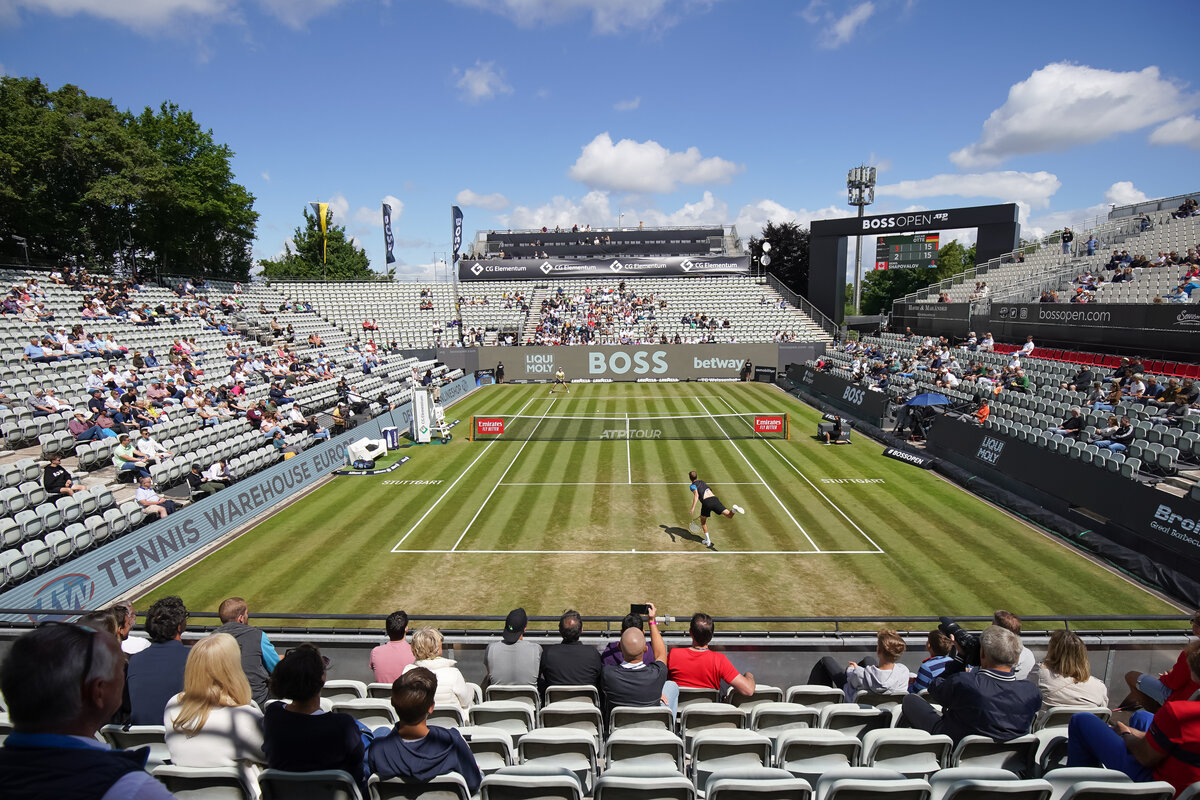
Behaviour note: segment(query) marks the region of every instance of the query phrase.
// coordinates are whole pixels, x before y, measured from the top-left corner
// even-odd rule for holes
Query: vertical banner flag
[[[391,206],[385,202],[382,206],[383,221],[385,242],[386,263],[391,264],[395,262],[395,258],[393,253],[394,243],[394,238],[391,223]]]
[[[453,232],[452,265],[456,264],[459,259],[459,254],[462,242],[462,235],[463,215],[459,207],[452,205],[452,228]]]
[[[319,227],[322,235],[323,253],[322,263],[327,263],[327,225],[328,203],[310,203],[311,206],[318,217]]]

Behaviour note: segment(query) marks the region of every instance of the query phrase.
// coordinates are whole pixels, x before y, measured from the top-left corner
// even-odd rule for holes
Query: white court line
[[[771,555],[853,555],[882,554],[881,550],[869,550],[782,551],[776,550],[732,551],[721,551],[699,550],[693,551],[679,550],[517,550],[445,550],[423,549],[396,551],[408,554],[445,554],[468,555],[480,554],[495,555],[536,555],[559,554],[588,555],[647,555],[692,556]]]
[[[794,471],[835,510],[869,542],[880,552],[884,552],[882,548],[867,534],[838,506],[826,495],[786,457],[777,449],[771,441],[755,432],[756,436],[768,444],[780,457]],[[734,407],[722,398],[723,402],[729,407],[731,412],[738,413]],[[744,424],[750,425],[743,420]]]
[[[727,439],[750,468],[780,505],[785,512],[813,547],[815,552],[820,553],[820,549],[771,488],[765,481],[739,447],[707,408],[704,403],[700,402],[701,407],[716,423],[719,429],[725,434]]]
[[[488,443],[479,454],[447,488],[443,493],[392,548],[391,552],[402,552],[397,549],[426,518],[432,511],[450,492],[459,481],[487,452],[493,444],[501,439],[497,438]],[[518,412],[522,411],[537,398],[530,399]]]
[[[529,442],[531,438],[557,400],[551,400],[550,404],[534,426],[527,437],[502,474],[498,482],[492,489],[455,543],[451,550],[453,552],[465,537],[475,521],[487,505],[500,483],[511,468],[515,464],[524,448]]]
[[[590,486],[613,485],[630,485],[625,482],[609,482],[587,481],[585,482],[509,482],[498,484],[505,486],[560,486],[579,485]],[[685,484],[679,481],[667,481],[665,482],[638,482],[631,485],[679,486]],[[761,482],[734,482],[718,481],[714,484],[721,486],[734,485],[767,485]]]
[[[633,483],[632,478],[631,455],[631,445],[629,435],[629,416],[628,413],[625,415],[626,423],[627,461],[628,471],[628,482],[631,486]]]

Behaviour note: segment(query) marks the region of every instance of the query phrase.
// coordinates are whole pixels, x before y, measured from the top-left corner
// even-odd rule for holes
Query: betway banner
[[[503,280],[543,280],[551,278],[673,277],[704,275],[749,275],[750,260],[748,256],[699,257],[641,257],[598,259],[545,259],[463,260],[459,262],[458,277],[460,281]]]
[[[1200,308],[1194,305],[1166,304],[1112,304],[1108,303],[1084,304],[1016,304],[995,302],[991,305],[989,323],[991,331],[997,340],[1019,341],[1031,333],[1038,343],[1061,343],[1068,345],[1135,348],[1156,353],[1170,353],[1193,358],[1200,349]]]
[[[550,380],[559,369],[563,370],[568,381],[578,379],[625,381],[653,379],[737,379],[746,362],[775,366],[779,349],[774,344],[714,344],[707,345],[559,346],[504,348],[478,348],[480,368],[494,370],[500,362],[504,364],[506,381]]]
[[[347,445],[361,438],[380,438],[380,428],[391,426],[407,429],[411,404],[406,404],[235,484],[224,490],[189,505],[165,519],[149,524],[0,594],[1,608],[31,608],[44,610],[46,616],[58,616],[84,609],[100,608],[130,592],[135,587],[190,556],[251,519],[288,500],[292,495],[345,464]],[[444,405],[476,389],[473,374],[443,387],[442,396]],[[40,621],[43,617],[20,618],[13,615],[0,615],[0,619],[12,622]]]

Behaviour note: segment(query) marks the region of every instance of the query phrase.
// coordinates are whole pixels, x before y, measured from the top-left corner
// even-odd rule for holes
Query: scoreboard
[[[875,270],[927,268],[936,266],[936,260],[939,247],[939,233],[920,233],[877,237],[876,244]]]

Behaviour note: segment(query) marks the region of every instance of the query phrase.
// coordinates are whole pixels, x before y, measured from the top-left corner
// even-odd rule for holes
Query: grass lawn
[[[655,601],[662,613],[684,616],[701,609],[717,616],[980,615],[1004,607],[1021,614],[1170,614],[1176,610],[1129,581],[930,473],[880,455],[882,446],[858,436],[851,446],[824,446],[812,437],[819,413],[769,385],[705,383],[655,384],[573,384],[570,395],[549,395],[547,385],[487,386],[447,410],[448,419],[462,419],[450,444],[406,448],[412,460],[386,475],[338,477],[154,590],[138,607],[159,596],[178,593],[193,610],[214,610],[225,596],[244,595],[255,612],[387,613],[400,607],[412,614],[501,614],[518,605],[535,614],[557,615],[570,606],[589,614],[624,614],[630,602]],[[471,414],[544,416],[548,431],[555,416],[702,415],[774,411],[791,414],[791,440],[737,439],[525,441],[536,420],[495,441],[467,441]],[[727,506],[742,505],[746,515],[709,520],[714,551],[689,531],[689,469],[696,469]],[[745,422],[698,419],[696,431],[734,431]]]

